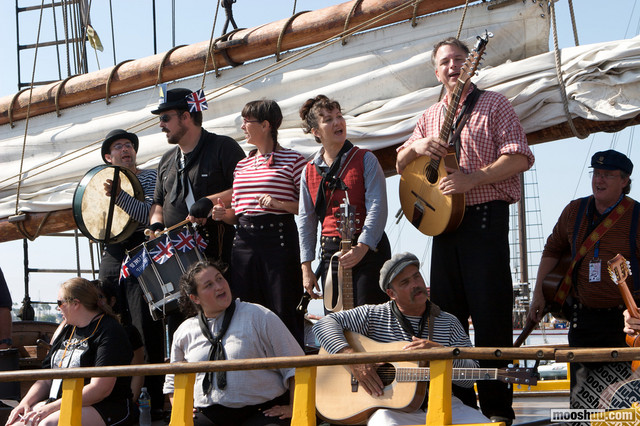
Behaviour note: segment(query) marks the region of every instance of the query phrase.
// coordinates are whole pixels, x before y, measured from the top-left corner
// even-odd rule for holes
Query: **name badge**
[[[590,283],[599,282],[601,281],[601,261],[598,259],[593,259],[589,264],[589,281]]]

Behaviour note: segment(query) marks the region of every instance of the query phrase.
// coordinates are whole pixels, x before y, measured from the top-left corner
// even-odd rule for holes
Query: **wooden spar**
[[[77,229],[71,208],[52,212],[47,219],[46,213],[26,213],[26,218],[23,224],[29,236],[35,235],[43,220],[45,221],[37,235],[43,235]],[[640,124],[640,115],[629,120],[623,121],[596,121],[579,118],[574,119],[574,126],[583,134],[589,134],[602,131],[607,132],[617,132],[629,126]],[[527,134],[527,138],[530,145],[569,138],[574,136],[566,122]],[[386,177],[395,175],[396,148],[400,145],[396,145],[373,151],[382,167]],[[0,219],[0,243],[24,238],[15,223],[10,222],[7,218]]]
[[[153,86],[158,83],[170,81],[202,73],[209,44],[209,40],[178,48],[169,54],[162,64],[165,53],[120,64],[113,76],[110,85],[110,96],[116,95]],[[60,85],[59,109],[87,103],[105,98],[107,82],[113,67],[73,77],[65,82],[57,82],[44,86],[34,88],[31,101],[30,117],[56,111],[55,99]],[[299,15],[287,28],[280,49],[284,51],[323,41],[343,32],[345,21],[354,5],[353,1]],[[269,24],[237,32],[226,42],[218,43],[217,47],[226,47],[225,53],[217,52],[215,58],[218,68],[231,65],[228,58],[237,63],[275,54],[280,33],[288,20],[284,19]],[[374,25],[378,27],[412,18],[413,1],[403,0],[365,0],[350,19],[349,27],[353,28],[398,6],[406,4],[411,6]],[[25,119],[30,96],[27,90],[17,95],[6,96],[0,99],[0,125],[9,123],[9,111],[13,101],[12,121]],[[464,4],[465,0],[433,0],[419,2],[417,12],[419,16],[447,9]],[[207,65],[208,70],[213,70],[213,63],[210,58]],[[159,69],[162,65],[162,81],[158,81]]]

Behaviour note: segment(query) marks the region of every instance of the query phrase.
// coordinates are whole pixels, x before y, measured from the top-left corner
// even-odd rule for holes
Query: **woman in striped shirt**
[[[238,162],[234,174],[232,204],[229,209],[220,202],[213,209],[214,219],[237,225],[237,231],[232,249],[231,272],[231,287],[235,296],[246,302],[258,303],[270,309],[278,315],[301,345],[303,344],[303,318],[297,314],[295,308],[302,295],[302,279],[297,229],[294,217],[297,213],[301,173],[305,163],[304,157],[298,152],[281,147],[277,141],[277,131],[282,121],[282,113],[277,103],[271,99],[248,102],[242,110],[243,128],[248,143],[256,147],[246,158]]]

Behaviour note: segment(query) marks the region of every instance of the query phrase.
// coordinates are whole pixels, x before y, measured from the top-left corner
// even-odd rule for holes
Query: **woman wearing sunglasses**
[[[274,100],[259,100],[247,103],[241,113],[243,121],[242,128],[248,143],[256,147],[247,158],[239,161],[234,172],[232,203],[229,209],[221,202],[214,206],[213,215],[214,219],[238,225],[232,250],[231,271],[231,283],[234,294],[243,301],[261,304],[276,313],[287,326],[299,343],[303,345],[304,326],[302,316],[297,314],[295,309],[302,295],[302,277],[300,267],[298,236],[294,215],[297,214],[301,172],[306,161],[299,152],[284,148],[278,144],[278,130],[283,118],[280,108]]]
[[[126,333],[111,309],[100,296],[99,292],[95,285],[83,278],[76,277],[64,282],[59,289],[57,304],[66,324],[54,342],[43,362],[43,368],[63,368],[126,365],[131,362],[132,352]],[[132,424],[137,417],[137,410],[133,404],[129,377],[94,377],[86,378],[82,394],[82,424],[93,425]],[[51,380],[38,380],[30,389],[17,407],[13,409],[8,419],[7,425],[58,425],[61,404],[62,382],[61,378]]]

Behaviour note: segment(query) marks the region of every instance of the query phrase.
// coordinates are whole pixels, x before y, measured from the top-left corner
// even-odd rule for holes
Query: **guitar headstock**
[[[489,38],[494,36],[486,30],[484,36],[477,36],[477,40],[472,51],[469,54],[465,62],[460,71],[460,76],[458,80],[464,84],[474,75],[478,68],[483,54],[484,54]]]
[[[538,374],[537,369],[533,368],[524,368],[515,367],[511,368],[497,369],[497,379],[503,382],[508,383],[522,384],[532,386],[536,385],[538,380]]]
[[[618,284],[621,282],[626,282],[626,279],[631,275],[630,266],[630,262],[625,259],[621,254],[617,254],[615,257],[607,262],[608,266],[608,270],[612,280],[614,283]]]
[[[342,240],[352,240],[354,236],[356,227],[356,217],[355,206],[350,205],[347,199],[343,199],[343,203],[340,204],[340,211],[339,216],[337,220],[338,226],[338,230],[340,234]]]

